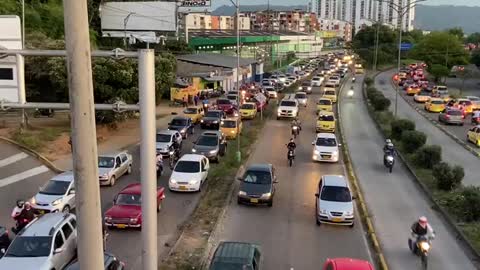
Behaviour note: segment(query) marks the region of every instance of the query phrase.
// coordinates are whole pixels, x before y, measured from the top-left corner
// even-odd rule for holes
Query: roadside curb
[[[51,170],[58,174],[64,172],[64,170],[62,170],[55,165],[47,158],[41,154],[32,149],[21,144],[15,141],[10,139],[3,136],[0,136],[0,140],[8,143],[22,149],[24,151],[28,153],[32,156],[38,160]]]
[[[341,117],[341,112],[339,103],[343,100],[340,98],[336,105],[337,109],[337,118],[340,124],[338,126],[339,128],[340,138],[342,142],[342,150],[344,159],[344,163],[354,188],[357,196],[358,205],[365,224],[367,229],[367,233],[369,237],[374,250],[376,254],[377,263],[382,270],[389,270],[389,268],[384,255],[382,249],[380,242],[377,236],[366,204],[362,192],[351,161],[346,138],[344,137],[343,128]],[[339,92],[339,97],[343,90],[343,85]],[[362,90],[364,85],[362,80]]]
[[[397,153],[407,170],[411,175],[415,183],[419,186],[421,191],[425,194],[427,199],[433,205],[432,209],[438,212],[443,220],[445,221],[451,232],[455,234],[454,236],[458,243],[461,245],[474,266],[478,269],[480,269],[480,255],[475,249],[472,244],[468,241],[464,233],[460,229],[452,217],[447,213],[445,209],[438,204],[434,199],[432,192],[428,188],[422,181],[420,181],[414,170],[407,161],[403,154],[398,151]],[[370,107],[370,101],[368,100],[364,84],[362,88],[362,92],[365,99],[367,110],[376,127],[379,131],[382,137],[386,139],[385,135],[377,121],[375,120],[372,109]],[[374,80],[378,73],[373,76]]]
[[[455,141],[468,151],[474,155],[476,157],[480,159],[480,152],[475,151],[475,149],[471,147],[468,143],[462,140],[443,127],[439,122],[431,117],[422,110],[416,107],[414,101],[409,100],[405,96],[400,93],[397,94],[402,97],[409,105],[421,115],[428,120],[445,134]],[[395,85],[393,81],[394,80],[390,80],[391,86],[395,88]]]

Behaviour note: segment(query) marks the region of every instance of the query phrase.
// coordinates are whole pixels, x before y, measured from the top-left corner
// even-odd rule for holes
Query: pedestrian
[[[199,98],[198,94],[194,96],[194,105],[197,106]]]
[[[186,107],[187,107],[188,102],[187,101],[187,96],[184,95],[182,99],[183,101],[183,106]]]

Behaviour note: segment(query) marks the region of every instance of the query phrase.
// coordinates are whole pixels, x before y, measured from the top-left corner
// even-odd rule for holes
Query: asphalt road
[[[384,141],[369,115],[361,91],[360,76],[355,86],[355,93],[353,98],[347,98],[344,91],[340,105],[340,111],[343,123],[344,131],[349,148],[352,161],[378,236],[380,240],[387,262],[392,270],[421,269],[420,259],[410,252],[407,245],[407,240],[410,234],[410,226],[420,215],[425,215],[436,232],[437,236],[433,242],[429,260],[429,269],[442,270],[458,269],[467,270],[476,269],[462,251],[455,238],[450,233],[443,222],[432,208],[402,163],[397,159],[392,174],[388,173],[382,162],[383,156],[382,149]],[[408,112],[408,118],[415,120],[420,130],[437,129],[429,123],[421,123],[425,119],[414,111],[400,97],[399,102],[399,113],[405,117],[404,109]],[[379,75],[377,81],[390,78],[390,73]],[[458,147],[458,151],[464,149],[453,142],[446,142],[453,147]],[[475,172],[466,168],[465,172],[470,175]],[[350,89],[351,83],[348,81],[346,89]],[[444,158],[449,154],[444,152]]]
[[[345,169],[342,162],[329,164],[321,163],[313,163],[311,159],[312,147],[311,143],[315,136],[315,102],[320,96],[320,87],[315,87],[309,98],[308,108],[301,108],[300,118],[302,122],[302,130],[297,140],[296,158],[293,167],[288,167],[286,155],[286,144],[290,138],[290,120],[272,120],[268,121],[253,153],[247,164],[258,163],[271,163],[276,167],[278,179],[276,196],[272,207],[237,205],[235,194],[216,233],[218,240],[231,241],[244,241],[260,244],[263,255],[262,269],[272,270],[289,269],[316,270],[321,269],[326,258],[339,257],[350,257],[371,260],[362,225],[357,215],[355,228],[327,225],[317,226],[315,222],[315,191],[321,176],[327,174],[340,174],[345,175]]]
[[[431,123],[431,122],[421,115],[400,96],[398,98],[398,106],[397,108],[399,117],[408,119],[415,122],[417,130],[424,132],[427,136],[427,144],[434,144],[442,146],[442,156],[444,160],[452,164],[460,165],[464,167],[465,173],[463,184],[468,185],[480,185],[480,179],[478,176],[480,171],[478,158],[473,155]],[[379,74],[375,80],[375,85],[377,89],[383,92],[385,96],[392,101],[391,110],[394,111],[395,101],[395,91],[390,81],[395,71],[391,70]],[[465,133],[459,138],[463,138],[467,135]]]

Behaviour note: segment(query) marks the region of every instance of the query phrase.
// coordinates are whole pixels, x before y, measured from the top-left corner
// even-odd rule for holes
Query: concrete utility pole
[[[100,269],[104,267],[101,206],[98,178],[96,129],[95,128],[93,86],[91,62],[90,41],[88,23],[87,0],[64,0],[65,33],[69,92],[69,97],[71,105],[71,124],[72,132],[74,173],[76,196],[78,232],[78,257],[80,269]]]
[[[237,46],[237,63],[236,84],[236,88],[238,92],[237,101],[238,107],[240,107],[241,103],[240,105],[241,100],[240,98],[241,94],[240,87],[240,81],[239,76],[241,72],[240,69],[240,49],[241,51],[240,44],[240,13],[239,0],[236,0],[236,2],[233,2],[233,0],[230,0],[232,4],[236,7],[236,27],[237,43],[236,48]],[[241,147],[240,136],[237,136],[237,159],[240,163],[241,159],[241,153],[240,149]],[[242,77],[243,79],[243,75],[242,73]]]

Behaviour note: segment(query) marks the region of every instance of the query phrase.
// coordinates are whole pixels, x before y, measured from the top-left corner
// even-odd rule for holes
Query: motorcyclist
[[[352,80],[353,84],[356,80],[356,77],[353,77]]]
[[[435,237],[435,233],[433,229],[428,222],[427,218],[424,216],[420,216],[422,217],[419,217],[418,221],[414,222],[411,227],[412,238],[409,239],[409,245],[413,252],[416,247],[416,246],[411,244],[415,244],[418,238],[422,236],[426,236],[428,239],[432,239]],[[411,248],[413,247],[414,249]]]
[[[390,139],[386,139],[385,144],[383,150],[385,154],[389,153],[393,155],[394,153],[395,155],[395,148],[391,140]]]
[[[16,233],[17,233],[21,230],[27,225],[34,219],[35,219],[35,215],[34,210],[29,202],[25,202],[22,210],[21,210],[19,214],[14,217],[13,217],[16,222],[16,227],[14,231]]]
[[[292,137],[287,145],[288,150],[292,150],[294,151],[296,147],[296,145],[293,138]]]
[[[300,120],[297,119],[299,118],[294,118],[291,123],[291,127],[294,128],[292,127],[296,126],[300,129],[298,130],[301,130],[301,124]]]
[[[180,150],[180,145],[175,139],[172,143],[171,147],[171,150],[175,151],[174,152],[175,158],[177,159],[179,158]]]

